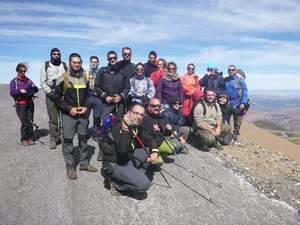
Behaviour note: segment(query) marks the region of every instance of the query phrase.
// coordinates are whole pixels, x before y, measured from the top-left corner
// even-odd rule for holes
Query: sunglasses
[[[59,53],[52,53],[52,55],[54,55],[55,57],[55,55],[59,56],[61,54]]]
[[[228,69],[228,71],[236,71],[236,69]]]
[[[131,56],[131,53],[123,53],[124,56]]]
[[[161,105],[159,104],[150,104],[149,106],[153,108],[161,108]]]
[[[108,60],[116,60],[116,57],[109,57]]]
[[[172,70],[175,71],[175,68],[173,67],[169,67],[168,70]]]
[[[192,67],[188,67],[189,70],[194,70],[194,68]]]
[[[143,71],[145,70],[141,68],[137,68],[136,71]]]
[[[182,105],[178,102],[174,103],[173,104],[173,105],[177,105],[181,106]]]
[[[131,111],[134,115],[144,117],[145,115],[146,114],[142,113]]]

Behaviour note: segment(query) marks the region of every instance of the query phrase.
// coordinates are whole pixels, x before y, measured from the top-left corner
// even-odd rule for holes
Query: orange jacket
[[[192,95],[197,95],[197,98],[202,97],[203,95],[201,85],[200,87],[198,76],[194,75],[190,75],[186,74],[181,78],[182,82],[184,95],[187,97],[196,97]]]

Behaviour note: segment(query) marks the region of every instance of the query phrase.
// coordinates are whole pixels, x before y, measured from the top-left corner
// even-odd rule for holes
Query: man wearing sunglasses
[[[132,49],[129,47],[123,47],[122,50],[122,54],[123,60],[119,61],[118,63],[120,68],[120,72],[124,74],[126,76],[130,78],[134,76],[135,68],[135,64],[131,62],[132,54]]]
[[[225,89],[227,93],[229,100],[229,104],[230,104],[236,109],[234,115],[233,113],[234,123],[234,128],[233,132],[234,136],[240,135],[239,134],[239,130],[242,119],[244,112],[245,109],[248,103],[248,90],[244,79],[237,75],[237,69],[235,65],[230,65],[228,68],[228,72],[229,76],[225,78]]]
[[[113,51],[109,51],[107,54],[108,65],[104,68],[99,71],[96,77],[95,88],[98,95],[102,100],[103,103],[101,116],[102,120],[108,117],[109,113],[114,113],[117,117],[121,117],[124,112],[125,106],[124,101],[130,89],[129,78],[122,72],[120,70],[117,59],[117,53]]]
[[[56,96],[54,92],[55,87],[58,79],[67,71],[67,67],[65,63],[61,61],[61,51],[57,48],[53,48],[50,53],[50,57],[51,57],[50,61],[46,61],[42,66],[40,72],[40,84],[46,95],[46,106],[48,114],[49,120],[50,147],[50,149],[56,149],[57,144],[61,144],[59,125],[58,126],[59,116],[59,111],[55,103],[56,99]]]

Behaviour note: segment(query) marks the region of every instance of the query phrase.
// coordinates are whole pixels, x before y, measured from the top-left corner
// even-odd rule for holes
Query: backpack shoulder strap
[[[66,73],[68,68],[66,63],[64,62],[62,62],[63,66],[65,70]]]
[[[202,105],[203,109],[203,116],[207,115],[206,114],[206,110],[207,112],[205,104],[203,100],[201,100],[198,102]]]
[[[69,75],[66,71],[63,75],[63,95],[65,95],[65,92],[69,86]]]
[[[45,68],[44,66],[46,77],[46,83],[48,80],[48,75],[47,71],[49,67],[49,61],[45,61]]]

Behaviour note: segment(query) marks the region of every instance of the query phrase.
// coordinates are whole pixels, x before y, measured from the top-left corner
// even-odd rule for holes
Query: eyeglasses
[[[131,53],[123,53],[123,56],[131,56]]]
[[[55,57],[55,55],[59,56],[61,54],[59,53],[52,53],[52,55],[54,55]]]
[[[174,105],[183,106],[178,102],[174,103],[172,104]]]
[[[236,69],[228,69],[228,71],[236,71]]]
[[[136,71],[144,71],[144,69],[142,68],[137,68]]]
[[[116,57],[109,57],[108,60],[116,60]]]
[[[150,104],[149,106],[153,108],[161,108],[161,105],[159,104]]]
[[[92,63],[98,63],[98,61],[89,61]]]
[[[135,112],[133,111],[129,111],[131,112],[135,115],[137,116],[144,117],[146,115],[143,113]]]
[[[189,70],[194,70],[194,68],[192,67],[188,67]]]
[[[169,67],[168,70],[169,70],[172,71],[170,70],[175,71],[175,68],[173,67]]]

